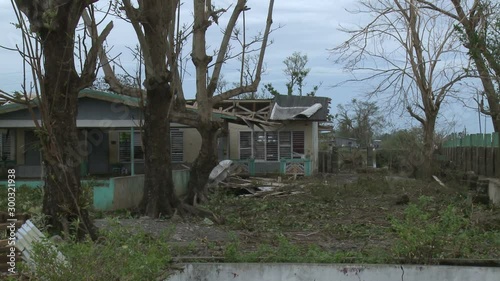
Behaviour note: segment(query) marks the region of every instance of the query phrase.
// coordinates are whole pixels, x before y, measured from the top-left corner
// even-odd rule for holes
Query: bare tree
[[[500,97],[499,99],[500,85],[500,8],[499,4],[488,0],[472,0],[468,1],[450,0],[431,1],[417,0],[421,7],[427,9],[438,12],[443,16],[452,19],[456,24],[456,28],[465,48],[467,48],[469,56],[474,65],[483,87],[488,102],[487,106],[478,101],[483,114],[491,116],[493,127],[495,132],[500,132]]]
[[[370,98],[385,93],[389,93],[388,104],[402,106],[416,120],[421,124],[424,132],[424,155],[421,167],[422,177],[430,176],[432,164],[434,147],[434,133],[439,112],[445,98],[453,92],[453,86],[466,76],[459,68],[460,62],[459,42],[454,35],[454,30],[452,21],[441,18],[437,12],[420,9],[416,6],[416,0],[378,0],[359,2],[363,9],[356,12],[370,16],[370,20],[367,25],[354,29],[341,29],[352,36],[345,42],[331,50],[336,57],[336,62],[344,65],[346,69],[356,74],[361,73],[361,78],[350,79],[346,82],[358,81],[373,81],[377,84],[369,93]]]
[[[191,204],[204,197],[209,173],[216,163],[216,137],[222,124],[217,120],[212,120],[213,105],[221,101],[243,93],[256,91],[259,84],[265,49],[268,44],[268,35],[271,31],[273,0],[270,1],[268,20],[261,39],[248,42],[242,41],[242,51],[236,55],[230,54],[230,40],[235,36],[235,29],[239,16],[248,9],[245,0],[239,0],[234,7],[223,33],[223,37],[217,52],[216,60],[206,54],[207,46],[206,30],[219,19],[226,9],[215,9],[210,0],[193,2],[194,7],[192,33],[180,26],[180,5],[177,0],[166,6],[161,0],[147,1],[139,1],[138,7],[133,7],[128,0],[123,0],[123,8],[126,12],[126,17],[133,25],[140,43],[144,58],[146,72],[145,91],[138,89],[132,89],[121,84],[114,74],[105,53],[101,52],[105,79],[112,90],[127,95],[146,97],[144,126],[145,166],[145,192],[141,206],[144,213],[154,218],[161,214],[171,214],[174,209],[192,211],[196,210],[180,203],[173,191],[168,134],[169,121],[173,121],[196,128],[202,137],[202,146],[198,157],[192,167],[188,190],[189,194],[187,202]],[[259,51],[259,56],[253,81],[222,92],[216,95],[220,80],[222,67],[227,60],[245,54]],[[196,112],[187,110],[182,84],[182,48],[187,38],[192,35],[193,42],[191,58],[196,70],[196,97],[198,109]],[[153,92],[154,87],[160,80],[165,87],[160,91]],[[254,50],[248,47],[261,41],[261,47]],[[207,73],[212,69],[210,77]]]
[[[221,72],[229,50],[229,43],[239,17],[248,9],[246,0],[238,0],[232,11],[230,18],[223,33],[224,35],[220,43],[217,56],[208,80],[208,71],[212,58],[206,54],[206,30],[212,22],[217,22],[213,15],[218,13],[213,8],[210,0],[203,1],[194,1],[194,16],[193,39],[192,60],[196,70],[196,98],[198,105],[198,118],[199,122],[197,129],[203,139],[199,155],[193,164],[188,189],[187,203],[195,203],[204,200],[206,193],[205,187],[211,170],[216,164],[217,158],[215,150],[217,133],[221,126],[221,122],[212,119],[213,105],[227,99],[246,93],[256,92],[260,83],[265,51],[268,44],[268,37],[271,32],[272,15],[274,0],[270,0],[265,30],[262,34],[262,40],[252,40],[252,44],[260,41],[259,55],[252,82],[243,84],[240,78],[240,85],[215,96]],[[244,70],[244,55],[249,52],[250,45],[242,44],[242,74]],[[212,21],[206,21],[211,17]]]
[[[86,153],[79,150],[79,141],[76,123],[78,94],[81,89],[91,86],[95,78],[97,67],[98,49],[112,28],[112,23],[108,24],[99,36],[94,16],[93,1],[75,0],[39,0],[29,1],[13,0],[12,2],[22,34],[23,46],[17,46],[18,50],[29,67],[34,80],[33,89],[24,84],[24,99],[34,119],[37,133],[40,138],[45,171],[44,197],[42,211],[48,218],[48,224],[53,232],[63,231],[68,236],[72,230],[80,238],[90,234],[91,239],[96,239],[96,232],[88,213],[88,201],[83,195],[80,180],[80,169],[81,157]],[[84,40],[77,56],[79,61],[75,61],[76,29],[85,9],[89,14],[89,30],[82,36],[91,40],[92,46],[88,49]],[[28,96],[32,90],[36,92],[39,103],[38,108],[40,113],[41,123],[35,115]],[[79,74],[77,67],[78,63],[81,67]],[[26,18],[31,26],[27,27]]]

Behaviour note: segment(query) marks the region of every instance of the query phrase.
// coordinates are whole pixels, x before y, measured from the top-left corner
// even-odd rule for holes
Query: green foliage
[[[405,172],[412,176],[416,175],[419,167],[422,162],[424,152],[423,139],[423,130],[418,127],[408,129],[398,130],[381,136],[382,144],[379,150],[377,150],[377,164],[383,167],[387,167],[394,172]]]
[[[496,232],[482,232],[472,227],[471,220],[455,204],[450,204],[440,209],[438,206],[433,206],[433,197],[425,196],[421,196],[417,204],[411,204],[406,208],[403,219],[392,219],[392,226],[399,238],[394,245],[393,252],[396,257],[402,259],[406,262],[429,264],[435,262],[434,259],[453,258],[470,258],[478,255],[478,242],[488,238],[486,237],[499,237],[500,233]],[[500,246],[498,239],[491,242]]]
[[[334,118],[337,124],[336,131],[337,136],[357,139],[361,147],[366,147],[371,144],[374,137],[385,125],[386,123],[385,119],[376,102],[360,101],[354,98],[350,103],[343,105],[339,104],[337,107],[337,113]]]
[[[273,96],[278,96],[281,94],[273,87],[274,86],[270,83],[264,85],[265,90],[266,90]]]
[[[43,197],[43,193],[42,188],[31,188],[25,185],[20,185],[22,186],[16,187],[16,213],[19,214],[26,213],[33,214],[40,213],[42,204]],[[4,186],[0,186],[0,206],[3,211],[7,209],[7,203],[8,195],[7,197],[8,189]]]
[[[154,280],[158,278],[166,278],[170,261],[171,263],[170,251],[165,237],[156,238],[142,231],[115,227],[110,231],[105,232],[97,244],[89,240],[78,243],[70,241],[61,243],[58,249],[49,246],[45,243],[40,243],[35,245],[33,258],[37,266],[33,273],[24,268],[24,273],[37,280],[47,280],[60,281],[72,280],[76,281],[81,280]],[[61,262],[57,256],[57,249],[65,256],[65,262]]]
[[[324,250],[315,245],[305,246],[296,245],[291,242],[283,235],[277,235],[275,245],[267,244],[262,244],[254,251],[246,252],[241,249],[239,241],[234,241],[226,246],[224,254],[225,254],[225,262],[268,262],[313,263],[332,263],[351,262],[354,260],[362,260],[362,256],[358,253],[346,251],[341,251],[333,252]]]
[[[287,89],[287,95],[293,95],[295,91],[302,97],[304,89],[304,83],[305,79],[310,71],[306,66],[308,62],[307,54],[303,55],[299,52],[294,52],[292,55],[287,57],[283,62],[285,64],[285,68],[283,71],[288,80],[285,85]],[[271,95],[275,96],[280,95],[279,91],[270,83],[264,85],[264,89],[268,91]],[[305,93],[305,95],[310,96],[315,96],[316,93],[321,85],[321,84],[314,86],[310,92]]]

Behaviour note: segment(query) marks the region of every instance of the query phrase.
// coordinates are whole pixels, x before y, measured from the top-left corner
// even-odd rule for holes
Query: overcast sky
[[[348,13],[346,9],[352,10],[355,6],[355,1],[345,0],[290,0],[286,1],[277,0],[275,4],[273,27],[282,26],[270,35],[274,43],[267,49],[265,58],[266,72],[262,79],[261,85],[271,83],[282,93],[286,93],[283,59],[297,51],[307,55],[309,60],[308,66],[311,70],[306,79],[305,92],[310,91],[313,86],[322,84],[316,95],[331,97],[333,115],[336,111],[336,105],[347,103],[353,98],[363,98],[365,92],[370,91],[370,83],[352,83],[337,87],[332,86],[351,77],[348,73],[344,72],[341,65],[336,65],[330,58],[331,53],[327,50],[347,40],[347,36],[338,30],[339,25],[348,26],[365,23],[367,19]],[[113,46],[112,55],[121,54],[121,64],[133,73],[136,65],[126,47],[134,47],[136,43],[135,35],[129,24],[118,19],[113,19],[115,27],[108,38],[108,44]],[[7,91],[19,90],[22,79],[22,61],[17,53],[0,48],[0,89]],[[443,109],[443,116],[438,120],[444,128],[452,121],[456,122],[455,131],[461,131],[465,125],[468,132],[479,132],[477,111],[466,109],[460,104],[452,103]],[[0,0],[0,45],[9,47],[13,47],[21,42],[18,31],[10,24],[15,21],[10,0]],[[265,20],[267,11],[267,3],[263,0],[250,0],[247,5],[252,9],[247,12],[247,33],[251,36],[264,29]],[[405,114],[401,115],[399,111],[390,117],[395,127],[399,128],[418,124]],[[187,98],[194,98],[194,73],[186,77],[184,87]],[[230,83],[239,78],[235,65],[228,65],[223,71],[225,79]],[[221,28],[214,25],[209,30],[210,40],[207,46],[217,46]],[[213,1],[218,7],[227,7],[232,1],[227,0]],[[191,15],[190,11],[182,15],[187,22]],[[491,131],[491,122],[487,120],[487,129]],[[187,9],[191,3],[185,3]],[[484,133],[484,119],[482,127]],[[223,26],[224,20],[219,23]]]

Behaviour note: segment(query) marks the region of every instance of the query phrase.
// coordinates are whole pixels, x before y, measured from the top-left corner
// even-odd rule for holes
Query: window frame
[[[238,146],[238,158],[242,160],[247,159],[254,158],[256,162],[278,162],[282,159],[299,159],[305,156],[305,130],[284,130],[282,131],[239,131]],[[294,136],[296,136],[301,134],[302,141],[301,139],[302,145],[301,149],[304,153],[299,157],[297,153],[293,150],[297,148],[294,144]],[[250,134],[250,147],[242,147],[242,134]],[[242,159],[242,150],[250,150],[250,157]],[[290,157],[282,157],[283,149],[288,149],[290,153],[286,153]],[[275,152],[272,154],[277,154],[277,159],[268,155],[270,151]],[[264,139],[263,148],[257,148],[257,145],[261,146],[260,139]],[[281,138],[285,135],[287,135],[288,140],[284,141]],[[272,146],[274,147],[269,147],[270,144],[269,139],[273,139]],[[257,149],[261,150],[259,152],[255,151]],[[264,155],[260,155],[261,151],[262,151]],[[248,143],[248,140],[244,141]],[[267,160],[272,159],[274,160]]]
[[[169,136],[170,138],[170,153],[172,163],[183,163],[185,158],[184,149],[184,131],[180,129],[176,128],[171,128]],[[142,151],[142,158],[138,158],[134,157],[134,163],[144,163],[145,159],[145,154],[143,150],[142,135],[140,131],[134,131],[134,142],[138,139],[140,140],[140,146],[134,145],[136,150],[138,146]],[[131,163],[131,161],[122,161],[120,154],[121,153],[120,148],[120,134],[125,133],[131,134],[130,130],[119,130],[115,132],[119,133],[118,134],[118,163]],[[182,147],[181,152],[174,152],[173,142],[173,138],[177,138],[176,137],[182,140],[181,148]],[[175,153],[178,157],[180,154],[181,161],[173,161]],[[178,136],[173,136],[172,132],[178,133]],[[129,153],[131,153],[130,148],[130,143],[128,146]]]
[[[135,148],[134,151],[135,152],[136,147],[140,147],[142,151],[142,158],[136,158],[134,155],[134,163],[143,163],[145,160],[145,154],[142,148],[143,146],[142,140],[142,136],[140,131],[135,131],[134,129],[134,140],[135,142],[138,138],[140,141],[140,145],[138,146],[134,145]],[[117,152],[118,156],[118,162],[121,163],[132,163],[132,161],[130,161],[130,155],[128,161],[123,161],[121,158],[121,139],[120,134],[125,133],[129,134],[132,132],[129,130],[119,130],[115,132],[119,133],[118,134],[118,148]],[[130,143],[128,143],[127,148],[129,150],[129,154],[131,154],[130,147]]]

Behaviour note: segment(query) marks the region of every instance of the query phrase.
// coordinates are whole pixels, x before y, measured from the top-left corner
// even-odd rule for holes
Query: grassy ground
[[[303,192],[296,195],[270,196],[262,198],[248,197],[235,197],[222,190],[214,195],[208,207],[218,215],[225,218],[225,227],[239,234],[239,239],[231,247],[238,247],[237,257],[231,251],[228,259],[245,260],[246,255],[261,251],[261,247],[268,248],[270,253],[277,253],[272,257],[262,256],[262,260],[287,261],[294,258],[286,255],[280,256],[280,248],[295,247],[297,261],[303,261],[303,258],[317,254],[320,258],[311,257],[309,261],[320,261],[329,255],[326,260],[347,261],[392,262],[396,261],[426,263],[432,263],[433,259],[454,258],[500,258],[500,210],[470,203],[465,188],[458,186],[443,187],[435,183],[425,183],[413,180],[389,179],[382,175],[364,175],[356,179],[351,176],[308,179],[290,183],[284,190]]]
[[[97,224],[103,232],[98,244],[88,241],[84,243],[64,242],[58,247],[71,263],[71,270],[62,267],[59,271],[65,274],[60,280],[101,280],[103,272],[110,272],[105,276],[119,280],[134,280],[119,277],[130,275],[130,271],[121,268],[131,268],[138,275],[165,276],[167,269],[173,267],[169,262],[182,261],[271,262],[354,262],[377,263],[435,263],[443,259],[500,259],[500,208],[473,204],[468,191],[464,186],[448,183],[446,188],[434,182],[427,182],[398,178],[388,178],[383,175],[348,175],[322,176],[286,181],[284,187],[259,197],[244,197],[235,195],[232,189],[220,188],[210,195],[210,200],[204,207],[215,213],[224,222],[218,225],[209,220],[201,218],[167,218],[155,220],[136,218],[125,212],[103,214],[108,218],[98,220]],[[35,216],[40,212],[41,192],[20,188],[16,194],[19,211],[32,212]],[[46,257],[50,255],[41,251],[40,262],[50,268],[54,266]],[[95,261],[91,266],[99,269],[94,271],[76,261],[87,259]],[[129,260],[144,260],[147,265],[136,267],[125,262]],[[0,208],[6,205],[5,189],[0,189]],[[55,270],[49,270],[45,273],[49,279]],[[82,272],[93,272],[90,277]]]

